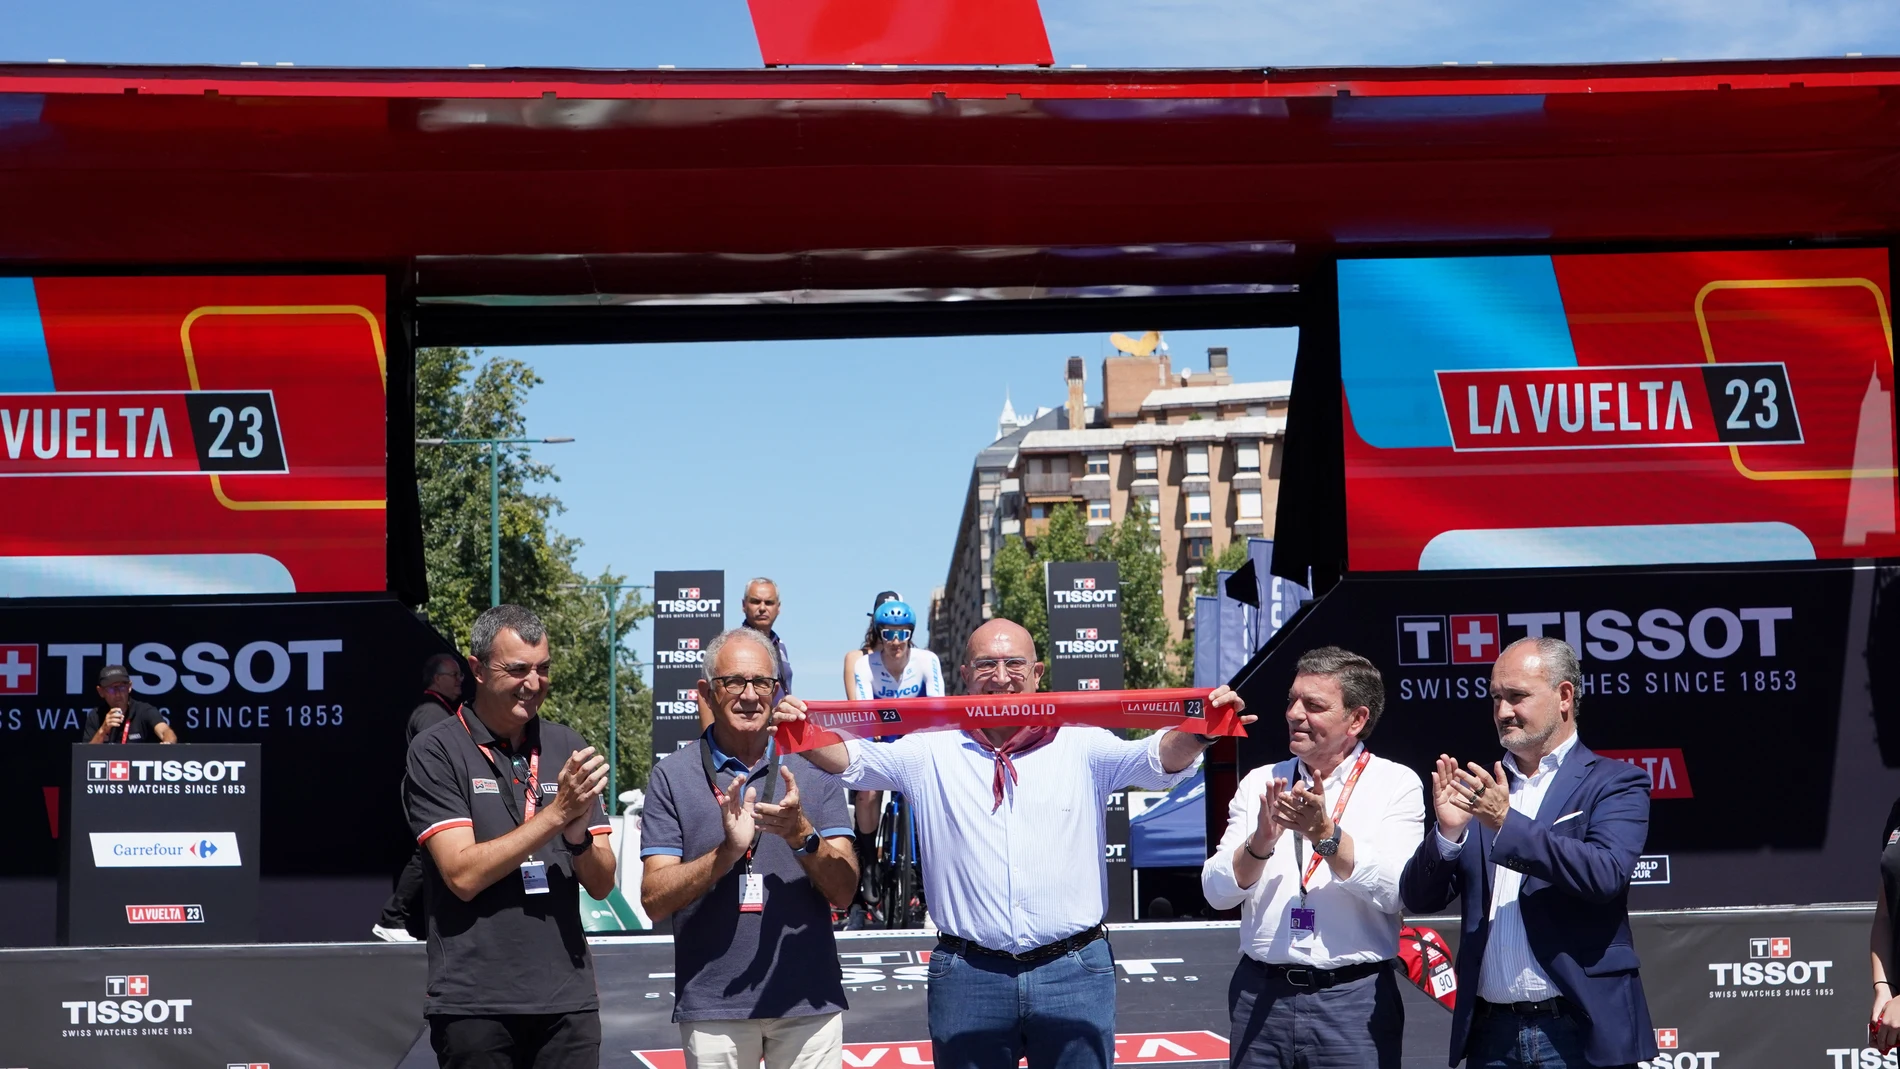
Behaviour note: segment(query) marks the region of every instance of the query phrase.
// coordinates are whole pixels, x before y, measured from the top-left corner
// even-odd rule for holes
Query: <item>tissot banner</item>
[[[1856,901],[1872,892],[1883,819],[1900,786],[1890,749],[1900,715],[1876,702],[1894,655],[1870,637],[1876,589],[1893,581],[1870,566],[1812,565],[1642,572],[1348,576],[1243,674],[1242,692],[1255,707],[1275,708],[1291,683],[1294,661],[1314,646],[1339,645],[1371,658],[1383,672],[1387,705],[1368,746],[1425,774],[1439,753],[1488,765],[1503,757],[1490,719],[1489,672],[1502,647],[1532,633],[1565,638],[1581,656],[1580,738],[1584,746],[1642,769],[1650,779],[1652,804],[1646,855],[1637,867],[1630,903],[1636,908]],[[1286,733],[1278,717],[1263,717],[1241,744],[1241,772],[1286,756]],[[1798,805],[1764,805],[1762,794],[1797,791]]]
[[[159,709],[184,744],[257,744],[271,771],[259,801],[266,835],[257,858],[263,876],[393,874],[413,847],[399,804],[407,716],[420,699],[422,664],[432,654],[451,651],[428,625],[397,601],[382,595],[372,599],[286,599],[232,604],[76,603],[0,604],[0,808],[8,816],[9,848],[0,852],[0,876],[54,876],[60,804],[71,784],[73,744],[80,742],[87,713],[101,704],[94,686],[100,667],[113,662],[128,667],[135,697]],[[185,760],[187,746],[107,746],[125,760]],[[229,829],[178,827],[177,832]]]
[[[696,693],[703,649],[725,627],[724,571],[656,571],[654,581],[655,616],[654,620],[653,697],[652,737],[656,761],[698,736],[701,731]]]
[[[258,744],[194,744],[143,746],[75,744],[72,748],[69,799],[64,820],[59,936],[61,943],[86,946],[257,942],[259,927],[260,804],[265,777]]]
[[[1118,566],[1113,562],[1047,562],[1045,566],[1051,690],[1120,690],[1123,684],[1122,618]]]

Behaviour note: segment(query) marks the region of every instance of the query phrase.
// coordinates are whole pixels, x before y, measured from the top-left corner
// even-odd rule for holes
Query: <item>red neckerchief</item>
[[[1042,745],[1055,737],[1060,727],[1045,725],[1021,726],[1001,747],[995,746],[981,730],[972,730],[967,733],[979,746],[992,755],[994,762],[993,791],[994,803],[992,813],[999,809],[1005,795],[1005,772],[1011,785],[1019,779],[1011,756],[1028,752]]]

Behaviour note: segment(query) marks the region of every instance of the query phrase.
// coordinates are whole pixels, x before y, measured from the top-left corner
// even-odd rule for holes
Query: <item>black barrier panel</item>
[[[10,848],[0,852],[0,876],[53,876],[58,869],[53,826],[68,780],[71,744],[79,741],[86,713],[100,703],[92,685],[102,664],[127,664],[137,697],[165,711],[183,743],[257,743],[273,771],[262,801],[264,876],[394,874],[412,847],[398,806],[406,719],[418,700],[424,658],[450,649],[432,629],[396,600],[379,597],[184,604],[123,603],[0,605],[0,637],[33,655],[36,665],[28,692],[0,698],[0,811],[9,818]],[[169,747],[133,745],[123,749],[139,758],[176,757]]]
[[[1585,746],[1644,768],[1651,778],[1653,800],[1648,841],[1630,899],[1637,908],[1853,901],[1871,890],[1882,820],[1900,788],[1900,773],[1883,762],[1867,666],[1881,655],[1869,642],[1877,569],[1830,565],[1630,572],[1348,576],[1241,673],[1240,690],[1255,709],[1281,709],[1299,654],[1332,643],[1371,657],[1384,674],[1388,701],[1370,747],[1425,774],[1440,752],[1490,765],[1502,757],[1490,719],[1488,672],[1501,647],[1532,632],[1568,638],[1583,659],[1579,733]],[[1286,754],[1284,724],[1272,715],[1257,723],[1239,751],[1242,772]],[[1792,790],[1800,804],[1772,805],[1768,796]]]
[[[1124,666],[1121,646],[1122,630],[1118,564],[1111,562],[1047,562],[1045,568],[1051,690],[1120,690],[1124,684]]]
[[[259,947],[82,949],[0,951],[0,1005],[7,1006],[6,1027],[0,1030],[0,1064],[30,1067],[132,1065],[154,1069],[198,1069],[265,1064],[285,1069],[345,1066],[372,1069],[396,1065],[414,1045],[423,1023],[420,1009],[426,962],[420,945],[352,944]]]
[[[158,945],[188,943],[257,943],[259,935],[260,804],[264,780],[258,744],[156,746],[72,745],[68,800],[62,819],[64,850],[58,920],[58,942],[83,945]]]
[[[704,647],[724,629],[724,571],[656,571],[654,579],[655,614],[653,628],[654,641],[652,742],[655,762],[696,738],[701,732],[696,693]]]

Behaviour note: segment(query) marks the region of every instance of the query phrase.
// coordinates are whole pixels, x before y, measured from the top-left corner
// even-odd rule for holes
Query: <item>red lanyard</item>
[[[128,702],[128,708],[123,715],[121,744],[127,744],[129,737],[129,730],[132,719]]]
[[[1345,781],[1331,817],[1336,830],[1359,779],[1369,762],[1371,755],[1368,750],[1363,750]],[[1301,893],[1304,898],[1306,885],[1315,873],[1322,859],[1316,849],[1301,878]],[[1323,779],[1316,779],[1316,785],[1320,787],[1323,797]]]
[[[530,750],[530,762],[525,792],[525,798],[523,824],[532,819],[537,811],[540,787],[538,779],[539,751],[537,746]],[[502,766],[493,753],[487,746],[477,743],[478,748],[498,773],[502,773]],[[467,725],[462,709],[458,709],[456,715],[472,738],[472,732]],[[513,761],[508,764],[509,776],[513,778]]]

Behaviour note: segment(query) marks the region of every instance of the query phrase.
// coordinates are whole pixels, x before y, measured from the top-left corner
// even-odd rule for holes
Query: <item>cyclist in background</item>
[[[940,661],[934,652],[914,646],[916,619],[914,611],[904,600],[881,600],[872,616],[872,647],[852,664],[850,685],[846,693],[859,700],[926,696],[941,697],[946,693]],[[876,834],[886,806],[883,791],[856,791],[853,796],[854,828],[861,858],[876,851]],[[875,866],[865,869],[861,860],[861,871],[875,872]]]
[[[865,635],[860,647],[848,652],[845,656],[843,664],[843,681],[844,693],[849,696],[857,693],[854,681],[854,675],[857,664],[876,648],[878,640],[875,613],[878,608],[888,601],[902,600],[900,595],[894,591],[887,590],[879,593],[874,600],[873,610],[866,614],[869,618]]]

